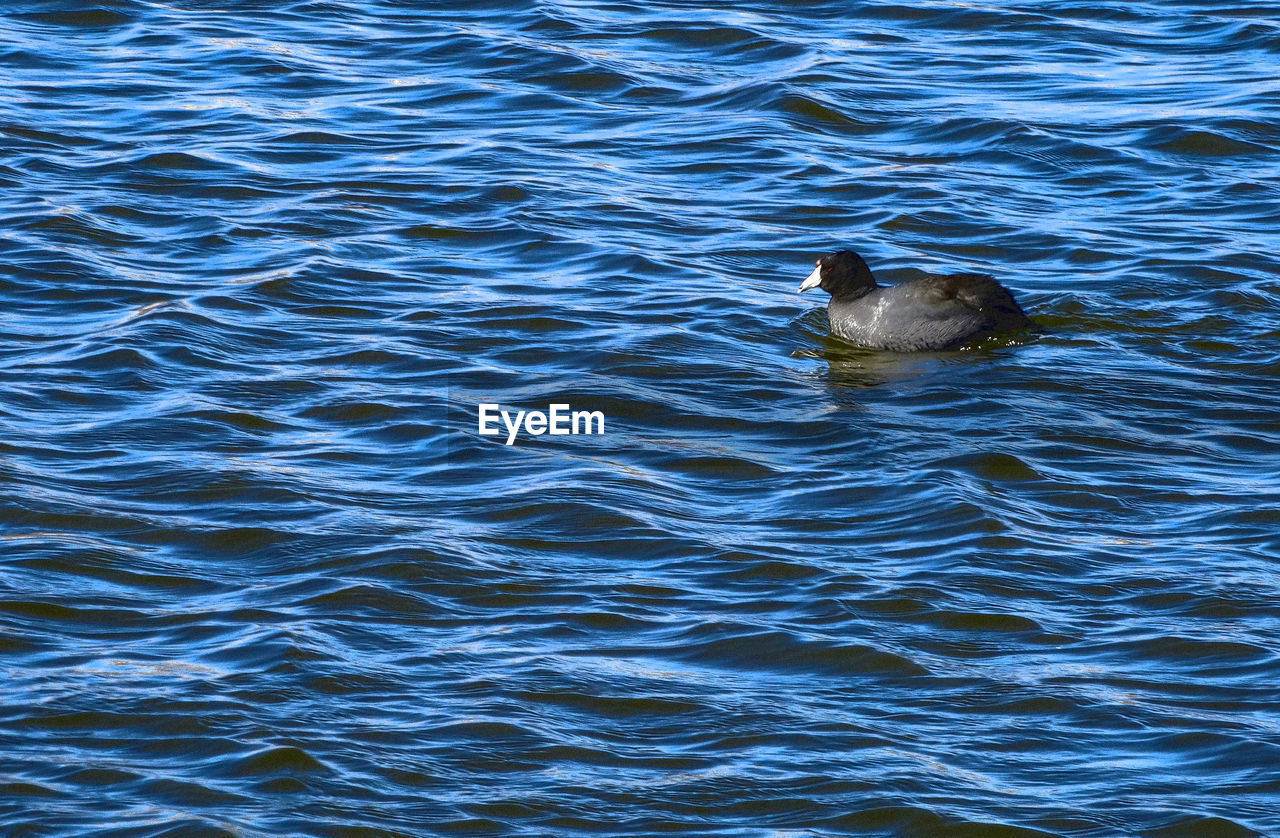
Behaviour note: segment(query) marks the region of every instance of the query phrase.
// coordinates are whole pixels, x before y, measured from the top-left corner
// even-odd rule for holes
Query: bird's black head
[[[815,287],[820,287],[831,295],[833,299],[861,297],[877,286],[868,267],[861,257],[848,249],[823,256],[816,261],[814,271],[803,281],[798,290],[802,292]]]

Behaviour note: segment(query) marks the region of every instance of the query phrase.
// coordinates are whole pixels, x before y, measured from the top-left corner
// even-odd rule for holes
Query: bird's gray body
[[[831,331],[842,338],[867,347],[895,351],[910,351],[950,349],[995,333],[1027,328],[1033,325],[1009,292],[990,277],[977,274],[955,274],[943,276],[930,276],[890,286],[874,286],[866,293],[853,299],[833,296],[827,305]]]

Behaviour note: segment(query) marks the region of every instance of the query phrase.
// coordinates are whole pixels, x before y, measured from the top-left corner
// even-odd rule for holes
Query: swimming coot
[[[933,275],[887,287],[877,285],[866,263],[855,252],[844,250],[818,258],[814,271],[799,286],[800,293],[818,286],[829,293],[828,314],[831,331],[842,338],[867,347],[897,351],[937,350],[954,348],[988,335],[1034,327],[1009,291],[989,276],[977,274]]]

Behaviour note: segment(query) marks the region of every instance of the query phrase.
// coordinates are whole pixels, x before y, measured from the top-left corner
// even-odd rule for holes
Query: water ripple
[[[0,832],[60,835],[548,835],[553,834],[1234,836],[1280,833],[1276,814],[1280,424],[1275,420],[1280,133],[1273,87],[1280,30],[1268,5],[915,0],[706,8],[687,2],[473,2],[425,12],[390,0],[225,4],[19,2],[3,12],[0,49],[9,95],[0,106],[0,485],[0,640],[9,692],[0,706]],[[998,276],[1045,328],[1037,338],[906,357],[847,347],[794,288],[817,252],[855,246],[884,280],[968,269]],[[527,410],[558,402],[605,414],[605,435],[524,438],[512,446],[474,432],[481,401]]]

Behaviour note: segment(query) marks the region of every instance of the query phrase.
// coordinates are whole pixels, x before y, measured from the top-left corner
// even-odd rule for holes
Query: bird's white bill
[[[799,286],[798,291],[802,292],[819,286],[821,281],[821,266],[816,266],[814,270]]]

